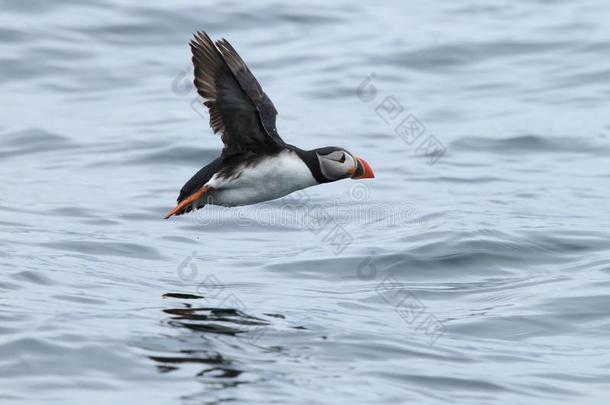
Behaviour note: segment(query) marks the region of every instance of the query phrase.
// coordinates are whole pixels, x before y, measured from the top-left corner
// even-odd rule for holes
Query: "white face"
[[[338,150],[325,155],[317,154],[322,174],[329,180],[337,180],[351,176],[354,172],[356,168],[356,163],[354,158],[348,153],[344,151]]]

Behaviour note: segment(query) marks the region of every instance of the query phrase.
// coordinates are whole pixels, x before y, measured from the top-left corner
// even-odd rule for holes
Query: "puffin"
[[[194,72],[194,84],[209,112],[209,123],[214,133],[220,133],[223,145],[220,156],[193,175],[180,190],[176,206],[165,215],[165,219],[184,214],[208,205],[231,207],[254,204],[283,197],[298,190],[313,186],[345,179],[367,179],[374,178],[373,170],[366,160],[340,147],[328,146],[310,150],[305,150],[286,143],[279,135],[276,126],[276,108],[246,64],[229,42],[224,38],[213,42],[205,32],[198,31],[190,42]]]

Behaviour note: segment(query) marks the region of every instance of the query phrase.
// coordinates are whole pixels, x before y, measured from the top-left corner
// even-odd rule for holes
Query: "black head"
[[[373,178],[374,174],[370,166],[364,159],[357,157],[343,148],[330,146],[315,149],[308,151],[300,151],[301,157],[311,170],[314,177],[320,183],[326,183],[348,178],[356,179]]]

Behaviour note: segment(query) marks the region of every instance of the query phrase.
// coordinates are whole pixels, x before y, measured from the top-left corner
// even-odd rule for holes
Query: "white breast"
[[[284,150],[277,155],[264,159],[251,166],[243,168],[239,177],[234,179],[217,178],[216,174],[206,185],[213,190],[210,194],[209,203],[216,205],[232,206],[247,205],[279,198],[298,190],[318,184],[312,175],[309,169],[296,153],[290,150]]]

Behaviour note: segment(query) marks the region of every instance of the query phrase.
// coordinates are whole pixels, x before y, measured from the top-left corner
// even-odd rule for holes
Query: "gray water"
[[[175,1],[169,2],[0,0],[0,404],[106,404],[110,403],[183,404],[243,403],[472,404],[607,403],[610,386],[610,254],[608,202],[610,139],[610,9],[605,1],[391,2],[299,2]],[[230,40],[246,60],[279,110],[278,129],[286,141],[307,148],[337,144],[368,160],[377,174],[373,181],[345,181],[312,188],[274,202],[235,209],[209,207],[192,215],[162,221],[184,181],[218,154],[221,143],[208,127],[206,114],[191,86],[189,39],[199,29]]]

